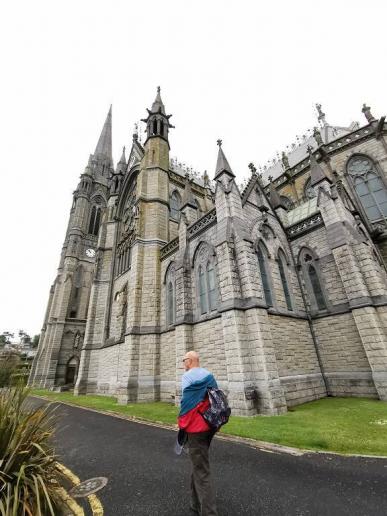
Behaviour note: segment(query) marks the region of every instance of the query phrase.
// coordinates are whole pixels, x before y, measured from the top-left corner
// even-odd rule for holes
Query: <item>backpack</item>
[[[208,388],[208,396],[210,404],[209,408],[204,412],[202,414],[203,417],[212,429],[218,430],[220,427],[228,422],[231,413],[231,409],[228,404],[227,398],[225,394],[222,390],[215,388]]]

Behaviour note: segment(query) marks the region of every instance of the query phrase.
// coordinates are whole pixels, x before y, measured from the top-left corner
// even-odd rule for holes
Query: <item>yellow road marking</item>
[[[90,494],[87,498],[93,514],[93,516],[103,516],[104,512],[102,504],[98,498],[95,494]],[[81,483],[81,479],[77,476],[70,470],[62,464],[57,462],[56,465],[59,470],[75,485]],[[79,515],[80,516],[84,514],[83,509],[81,514],[80,512]],[[74,516],[78,516],[77,512]]]

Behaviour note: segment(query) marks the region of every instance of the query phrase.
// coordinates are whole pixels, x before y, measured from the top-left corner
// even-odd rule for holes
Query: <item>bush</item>
[[[48,406],[36,409],[29,408],[26,404],[26,399],[29,391],[19,384],[15,387],[3,389],[0,394],[0,516],[38,516],[55,515],[54,509],[57,498],[56,491],[58,486],[59,474],[55,467],[55,455],[50,441],[55,428],[55,416]]]
[[[3,358],[0,358],[0,388],[7,387],[11,385],[12,381],[12,375],[16,373],[17,367],[18,358],[12,355],[8,355]]]

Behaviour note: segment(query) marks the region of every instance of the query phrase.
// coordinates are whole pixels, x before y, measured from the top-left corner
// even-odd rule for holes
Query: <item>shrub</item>
[[[55,455],[50,441],[55,428],[55,415],[48,405],[43,408],[30,408],[26,402],[28,391],[21,384],[15,387],[3,389],[0,394],[0,516],[37,516],[54,515],[59,474],[55,468]]]
[[[8,355],[0,359],[0,388],[6,387],[12,384],[12,375],[16,373],[17,367],[16,369],[18,358],[12,355]]]

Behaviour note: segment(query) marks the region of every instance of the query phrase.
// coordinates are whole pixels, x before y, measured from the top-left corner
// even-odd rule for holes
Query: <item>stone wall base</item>
[[[284,390],[287,406],[290,407],[325,397],[327,396],[325,386],[322,375],[319,372],[314,374],[297,375],[291,376],[281,377],[280,380]]]
[[[341,397],[363,397],[378,398],[378,394],[375,387],[371,372],[336,372],[334,373],[327,373],[326,377],[330,394],[332,396]]]

